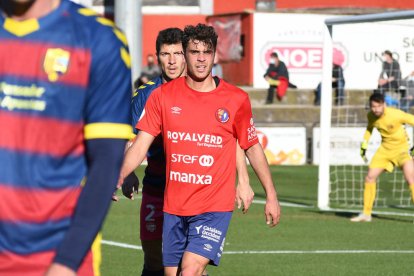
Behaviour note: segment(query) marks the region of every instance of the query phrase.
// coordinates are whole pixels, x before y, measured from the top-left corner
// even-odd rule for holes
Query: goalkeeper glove
[[[410,152],[409,152],[412,157],[414,157],[414,144],[412,148],[411,146]]]
[[[124,180],[124,182],[122,185],[122,192],[124,196],[130,199],[133,199],[133,195],[134,191],[137,195],[138,194],[139,180],[137,176],[136,176],[134,172],[133,172],[127,176]]]
[[[363,141],[361,144],[360,150],[360,154],[365,163],[369,162],[368,161],[368,159],[366,157],[366,152],[368,144],[367,141]]]

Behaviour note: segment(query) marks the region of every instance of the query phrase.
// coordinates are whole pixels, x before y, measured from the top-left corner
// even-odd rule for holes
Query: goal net
[[[361,210],[363,199],[364,178],[367,172],[369,162],[381,142],[381,137],[375,129],[369,141],[367,156],[369,161],[366,165],[358,154],[367,123],[367,113],[369,109],[369,97],[377,87],[380,78],[389,79],[390,71],[396,74],[400,74],[392,84],[384,85],[383,91],[387,105],[404,110],[409,113],[414,114],[414,76],[409,76],[414,70],[414,38],[411,31],[414,26],[414,11],[403,11],[377,14],[331,18],[325,21],[326,26],[323,55],[323,77],[321,99],[321,109],[320,128],[315,128],[313,135],[315,159],[319,165],[318,206],[321,209],[343,208]],[[380,207],[406,208],[412,205],[410,192],[401,170],[396,167],[392,173],[383,173],[377,181],[377,193],[375,203],[375,211]],[[333,64],[339,64],[343,68],[345,83],[345,88],[343,93],[336,88],[332,88]],[[401,65],[398,73],[396,66],[392,66],[382,74],[383,54],[385,50],[391,51],[393,58]],[[413,127],[406,126],[407,135],[412,146]]]

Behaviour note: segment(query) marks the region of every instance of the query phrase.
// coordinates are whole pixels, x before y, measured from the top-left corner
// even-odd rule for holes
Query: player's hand
[[[276,226],[279,222],[280,218],[280,207],[279,203],[277,199],[273,200],[266,200],[265,210],[266,224],[272,227]]]
[[[245,185],[238,184],[236,188],[236,198],[238,209],[239,209],[243,206],[242,210],[243,214],[247,213],[248,210],[252,202],[254,197],[254,193],[250,185],[249,184]]]
[[[126,197],[132,200],[134,200],[134,193],[138,194],[139,180],[137,176],[136,176],[134,172],[133,172],[130,174],[125,178],[123,183],[121,187],[122,187],[122,194]]]
[[[368,161],[368,160],[366,156],[366,152],[368,144],[366,141],[363,141],[361,144],[360,151],[360,155],[366,164]]]
[[[412,148],[411,146],[410,153],[411,157],[414,157],[414,144]]]
[[[112,196],[111,200],[117,202],[119,199],[117,196],[116,192],[114,192]]]

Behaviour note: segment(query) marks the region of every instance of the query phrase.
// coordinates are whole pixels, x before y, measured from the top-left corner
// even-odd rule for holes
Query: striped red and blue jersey
[[[154,140],[147,153],[147,160],[148,164],[145,170],[145,174],[142,182],[144,191],[152,190],[153,192],[164,191],[166,179],[166,170],[164,150],[162,136],[158,135]],[[135,127],[138,121],[141,116],[148,98],[154,90],[164,83],[161,75],[158,77],[139,87],[134,94],[131,105],[132,113],[132,125],[134,128],[135,135],[138,131]]]
[[[30,260],[32,268],[22,266],[16,274],[31,275],[30,271],[53,256],[71,222],[71,218],[81,190],[81,184],[87,172],[87,161],[85,157],[85,139],[129,139],[131,134],[130,117],[131,83],[129,55],[125,36],[108,20],[98,16],[94,12],[67,0],[62,0],[57,8],[44,17],[22,21],[15,21],[0,14],[0,207],[0,274],[8,272],[16,261]]]

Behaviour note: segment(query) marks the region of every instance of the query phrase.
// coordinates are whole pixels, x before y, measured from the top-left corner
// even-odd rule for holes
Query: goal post
[[[330,18],[325,20],[324,34],[323,53],[322,83],[321,102],[320,114],[319,151],[318,191],[318,200],[317,204],[319,209],[323,210],[327,210],[331,209],[331,202],[332,198],[331,191],[332,180],[331,161],[331,140],[333,100],[332,97],[332,74],[333,52],[335,26],[347,24],[372,23],[403,20],[410,19],[414,19],[414,10],[409,10],[405,11],[399,11],[364,15],[348,16]],[[361,171],[364,170],[366,173],[366,167],[360,165],[353,168],[346,168],[347,172],[341,173],[343,175],[356,173],[358,179],[352,181],[359,182],[364,175]],[[363,183],[358,183],[360,187],[353,187],[354,191],[350,192],[357,197],[361,197],[361,205],[362,203],[362,188]],[[400,197],[406,196],[407,192],[403,188],[399,187],[397,192],[393,191],[392,193],[400,193]],[[401,182],[401,176],[397,177],[394,175],[392,181]],[[344,112],[348,113],[347,109],[341,107],[339,112]],[[369,97],[368,91],[365,97]],[[363,139],[361,134],[360,141]],[[360,43],[359,40],[354,43]],[[400,199],[402,205],[405,205]],[[412,69],[414,71],[414,63]]]

